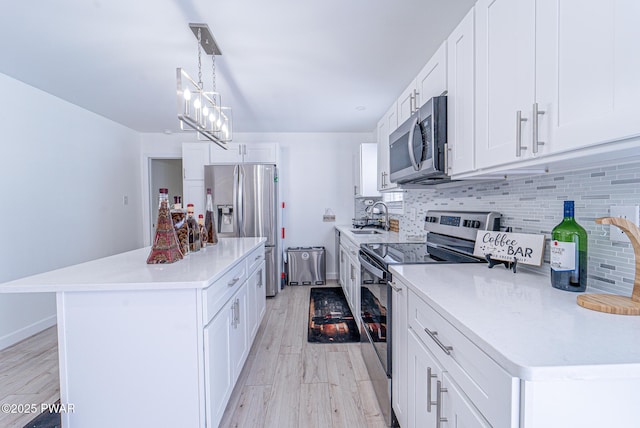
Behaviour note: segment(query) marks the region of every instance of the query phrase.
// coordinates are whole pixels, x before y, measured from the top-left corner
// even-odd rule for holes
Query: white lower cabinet
[[[392,289],[392,296],[391,301],[392,315],[391,326],[392,330],[391,341],[393,359],[392,360],[392,374],[393,378],[392,387],[392,406],[398,421],[401,427],[408,427],[408,395],[409,391],[408,384],[408,328],[407,315],[408,311],[407,304],[408,291],[407,286],[398,281],[392,281],[391,285]]]
[[[408,375],[409,395],[408,411],[409,417],[408,427],[453,427],[517,427],[520,415],[519,404],[520,380],[509,374],[418,295],[409,289],[408,297],[409,353]],[[393,281],[400,281],[395,276]]]
[[[235,300],[232,299],[204,329],[205,377],[206,401],[206,420],[210,422],[212,426],[217,426],[222,417],[234,386],[233,373],[233,365],[231,353],[232,337],[234,330],[233,325],[235,314]]]
[[[360,285],[361,277],[360,270],[361,266],[358,258],[359,246],[346,238],[341,237],[340,246],[340,265],[341,284],[346,298],[358,327],[360,327]]]
[[[255,336],[266,311],[266,290],[265,283],[266,275],[264,246],[251,253],[242,261],[203,292],[203,298],[205,323],[203,340],[204,348],[205,399],[206,427],[217,427],[220,422],[233,389],[246,361]]]

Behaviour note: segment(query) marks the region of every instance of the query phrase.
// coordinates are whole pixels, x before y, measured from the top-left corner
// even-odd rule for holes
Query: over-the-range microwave
[[[432,98],[390,135],[390,181],[402,184],[435,184],[449,180],[447,173],[447,96],[438,96]]]

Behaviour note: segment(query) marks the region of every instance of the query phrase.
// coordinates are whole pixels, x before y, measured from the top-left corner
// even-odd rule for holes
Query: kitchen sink
[[[377,230],[371,229],[360,229],[356,230],[352,230],[350,231],[354,234],[362,235],[367,234],[367,235],[378,234],[382,234],[383,232]]]

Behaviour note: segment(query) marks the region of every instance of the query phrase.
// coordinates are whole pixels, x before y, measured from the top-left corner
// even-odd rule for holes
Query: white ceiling
[[[178,129],[175,74],[176,67],[184,67],[192,77],[197,77],[197,41],[187,24],[191,22],[208,24],[223,54],[216,57],[218,89],[224,105],[233,107],[235,132],[368,132],[374,129],[377,121],[471,7],[475,0],[155,0],[18,0],[5,5],[0,16],[0,72],[15,78],[141,132],[158,132]],[[211,86],[211,57],[203,58],[203,81],[206,88]]]

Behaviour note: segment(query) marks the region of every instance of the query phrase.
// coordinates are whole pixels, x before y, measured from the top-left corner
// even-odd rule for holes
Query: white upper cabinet
[[[250,163],[277,163],[277,154],[278,146],[274,143],[228,143],[228,149],[225,150],[214,144],[211,145],[210,159],[212,164],[227,164]]]
[[[399,186],[395,183],[390,182],[389,134],[393,131],[395,131],[398,125],[397,120],[397,103],[394,103],[392,106],[378,123],[377,133],[378,149],[377,165],[378,169],[377,178],[377,189],[380,191],[386,191],[395,189]]]
[[[398,114],[398,126],[410,118],[412,114],[428,101],[431,97],[440,95],[447,90],[447,49],[445,40],[418,75],[405,90],[400,96],[397,102]],[[395,129],[390,130],[392,133]]]
[[[447,82],[448,86],[447,109],[447,134],[449,163],[449,174],[453,175],[473,171],[475,167],[475,139],[474,124],[475,104],[475,43],[475,9],[472,8],[455,30],[451,34],[447,41]]]
[[[356,197],[375,197],[380,195],[377,189],[377,143],[364,143],[360,144],[358,153],[354,157],[354,192]]]
[[[476,5],[476,167],[481,168],[507,163],[529,155],[530,150],[531,118],[529,113],[534,99],[535,57],[535,0],[479,0]]]
[[[545,149],[555,153],[595,144],[613,141],[640,134],[640,122],[637,115],[640,110],[640,50],[637,45],[640,40],[640,2],[631,0],[615,0],[604,2],[592,0],[538,0],[536,4],[536,101],[540,109],[546,112],[539,117],[539,140],[549,144]]]
[[[640,104],[640,79],[636,76],[640,66],[640,51],[636,46],[640,36],[640,27],[637,23],[640,15],[640,3],[627,0],[617,0],[603,3],[595,0],[478,0],[476,9],[476,167],[481,169],[548,156],[640,135],[640,122],[636,119]]]

